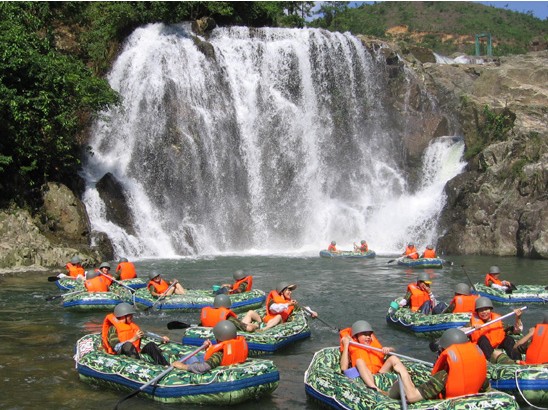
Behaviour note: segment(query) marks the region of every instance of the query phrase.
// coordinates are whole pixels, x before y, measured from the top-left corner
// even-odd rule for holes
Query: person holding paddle
[[[149,272],[149,281],[147,285],[147,288],[151,294],[153,296],[158,298],[161,297],[169,296],[173,294],[180,295],[184,295],[186,292],[182,285],[181,285],[176,278],[172,281],[168,282],[162,278],[160,274],[155,271]]]
[[[71,261],[66,264],[65,267],[69,276],[73,278],[78,279],[79,277],[83,279],[85,276],[85,271],[81,263],[82,263],[81,258],[77,255],[71,259]]]
[[[366,241],[361,239],[359,247],[355,242],[354,245],[354,252],[367,253],[369,249],[368,250],[368,245]]]
[[[223,284],[220,289],[215,294],[234,294],[246,292],[251,291],[253,282],[253,277],[250,275],[246,275],[243,270],[238,270],[233,273],[234,284]]]
[[[499,275],[501,272],[499,266],[491,266],[488,273],[486,274],[484,282],[486,286],[501,290],[508,294],[512,293],[513,289],[516,289],[515,285],[508,281],[499,279]]]
[[[92,271],[87,274],[84,284],[85,289],[89,292],[108,292],[112,281],[105,276],[99,273],[101,271]]]
[[[408,307],[413,311],[418,311],[424,314],[438,314],[444,311],[447,306],[445,302],[438,302],[430,289],[432,281],[428,273],[422,272],[418,274],[417,283],[412,283],[408,285],[406,294],[403,299],[399,303],[401,307]]]
[[[339,252],[336,247],[336,241],[331,241],[330,245],[328,246],[327,251],[333,253],[339,253]]]
[[[419,253],[418,251],[412,242],[409,242],[403,254],[401,255],[404,257],[412,259],[418,259],[419,257]]]
[[[113,355],[118,354],[122,354],[136,359],[140,359],[142,354],[146,354],[151,357],[155,364],[166,366],[170,364],[163,355],[161,351],[154,342],[150,342],[141,348],[141,340],[145,333],[133,321],[133,316],[136,312],[134,306],[124,302],[117,305],[114,309],[113,313],[108,314],[103,321],[102,330],[102,345],[106,352]],[[163,343],[168,343],[170,338],[163,336]]]
[[[268,295],[266,301],[266,316],[262,319],[266,324],[266,326],[258,331],[265,331],[277,325],[288,321],[295,308],[298,307],[298,302],[292,298],[292,291],[298,286],[295,284],[290,284],[286,282],[280,282],[275,290],[272,290]],[[310,310],[310,315],[313,319],[318,316],[316,312]]]

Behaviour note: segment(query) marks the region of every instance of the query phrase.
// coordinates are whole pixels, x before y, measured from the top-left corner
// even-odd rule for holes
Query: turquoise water
[[[414,281],[419,270],[410,270],[386,263],[392,258],[382,257],[367,260],[325,259],[317,257],[218,257],[209,259],[150,260],[135,262],[139,273],[144,276],[154,268],[169,278],[177,278],[188,288],[208,288],[215,284],[230,282],[233,270],[242,269],[254,275],[254,287],[268,291],[281,280],[298,284],[293,296],[300,302],[313,308],[332,328],[316,320],[311,322],[312,336],[271,356],[280,371],[280,386],[271,397],[233,407],[240,409],[253,409],[259,407],[267,409],[319,409],[318,405],[306,399],[303,381],[304,373],[315,351],[338,343],[338,334],[333,328],[350,326],[355,320],[366,319],[371,323],[383,345],[396,347],[399,353],[430,361],[435,360],[425,340],[387,326],[385,316],[390,300],[404,294],[407,283]],[[3,384],[0,394],[0,408],[13,409],[50,408],[112,408],[123,393],[92,387],[79,381],[72,357],[76,340],[84,334],[98,332],[105,312],[85,313],[64,311],[59,300],[46,302],[45,297],[59,293],[54,283],[47,282],[47,277],[57,272],[17,272],[0,277],[0,340],[0,378]],[[453,257],[454,266],[428,271],[434,276],[432,288],[438,299],[448,301],[456,284],[467,279],[461,267],[462,263],[473,282],[480,282],[490,265],[497,264],[503,272],[501,276],[518,284],[548,284],[548,261],[489,257]],[[180,342],[182,330],[167,330],[166,323],[174,319],[196,324],[199,314],[162,313],[135,318],[143,329],[167,335]],[[122,408],[154,409],[181,408],[174,405],[161,405],[138,397],[125,402]],[[526,328],[533,325],[546,306],[532,305],[523,317]],[[498,306],[496,312],[509,313],[510,307]],[[209,409],[209,407],[183,406],[187,409]]]

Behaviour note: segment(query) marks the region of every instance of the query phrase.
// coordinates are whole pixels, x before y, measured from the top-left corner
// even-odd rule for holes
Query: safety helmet
[[[336,245],[336,241],[331,241],[331,245],[335,246]]]
[[[243,270],[238,270],[234,272],[233,275],[234,280],[237,281],[242,279],[246,276]]]
[[[413,247],[414,245],[414,243],[413,242],[409,242],[407,246],[409,247]]]
[[[451,328],[444,331],[444,332],[439,340],[439,345],[443,350],[454,344],[460,344],[468,342],[468,338],[465,333],[461,330],[456,328]]]
[[[221,342],[236,338],[237,334],[237,330],[234,324],[227,320],[222,320],[214,326],[213,331],[215,338],[218,342]]]
[[[417,282],[426,282],[431,283],[432,281],[428,273],[424,272],[420,272],[417,279]]]
[[[360,333],[367,332],[373,332],[373,330],[371,326],[367,321],[363,320],[359,320],[355,322],[354,322],[351,328],[351,333],[352,337],[353,337]]]
[[[104,262],[100,264],[99,269],[106,268],[111,269],[111,267],[109,263],[108,262]]]
[[[128,259],[124,257],[119,259],[121,260],[119,261],[120,263],[127,262],[128,262]]]
[[[433,248],[433,246],[429,244],[429,245],[426,246],[426,249],[432,250]]]
[[[455,287],[455,293],[463,295],[470,295],[470,286],[464,283],[458,283]]]
[[[493,309],[493,305],[492,301],[488,298],[484,296],[482,296],[478,298],[475,303],[475,310],[476,310],[487,307]]]
[[[489,269],[489,273],[494,274],[500,274],[500,272],[501,272],[499,267],[497,266],[491,266]]]
[[[72,256],[71,263],[74,264],[80,264],[81,262],[81,258],[77,255],[73,257]]]
[[[220,295],[215,296],[214,301],[214,305],[213,303],[214,308],[219,308],[221,307],[230,308],[232,304],[231,300],[229,296],[225,294],[218,294]]]
[[[367,242],[365,240],[360,240],[362,241],[359,243],[364,244]]]
[[[149,272],[148,276],[151,281],[153,279],[160,275],[157,271],[153,271]]]
[[[131,314],[135,314],[137,313],[133,305],[130,304],[125,302],[123,302],[116,305],[113,312],[115,317],[118,318]]]
[[[99,276],[99,272],[94,270],[90,271],[86,274],[86,279],[89,280],[94,278],[98,276]]]
[[[293,290],[298,286],[294,284],[290,284],[287,282],[281,282],[277,285],[276,290],[280,295],[286,288]]]

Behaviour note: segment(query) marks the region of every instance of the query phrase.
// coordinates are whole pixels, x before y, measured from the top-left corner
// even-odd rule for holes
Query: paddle
[[[401,406],[402,410],[407,410],[407,404],[404,387],[403,384],[401,377],[401,376],[399,373],[397,374],[399,387],[401,402]]]
[[[79,291],[78,291],[56,295],[49,296],[44,299],[47,301],[51,301],[59,298],[63,298],[67,296],[83,293],[88,291],[86,290],[81,290]]]
[[[64,278],[75,279],[67,275],[60,273],[59,275],[55,276],[50,276],[47,278],[48,282],[55,282],[59,280],[60,279]]]
[[[148,331],[145,332],[144,332],[146,336],[156,339],[160,341],[164,342],[164,337],[156,333]],[[171,339],[168,343],[178,344],[179,345],[183,345],[183,343],[171,341]]]
[[[387,262],[389,264],[393,262],[398,260],[402,260],[406,257],[408,257],[412,255],[419,253],[417,252],[413,252],[408,255],[404,255],[399,257],[395,259],[393,259]]]
[[[475,293],[476,292],[477,294],[477,291],[468,274],[464,266],[465,265],[461,265],[461,267],[465,274],[471,286]]]
[[[169,330],[178,329],[185,329],[193,326],[184,322],[176,321],[172,321],[167,323],[167,327]]]
[[[174,369],[174,365],[171,365],[162,372],[157,376],[134,391],[128,395],[119,400],[116,404],[114,408],[116,410],[120,404],[124,401],[129,399],[137,395],[145,389],[150,386],[155,384]],[[197,349],[182,358],[178,360],[183,363],[198,353],[203,350],[208,346],[207,341]]]
[[[99,272],[99,274],[103,276],[117,284],[122,287],[130,291],[132,294],[136,292],[136,290],[124,284],[120,281],[117,280],[109,275],[102,273],[104,272]]]
[[[172,282],[168,287],[158,298],[154,303],[154,304],[144,309],[144,312],[148,312],[148,311],[156,306],[161,300],[165,298],[167,293],[177,282]]]
[[[509,317],[515,314],[515,310],[504,315],[485,323],[478,328],[474,328],[466,331],[464,332],[467,336],[468,335],[478,330],[497,322]],[[522,306],[524,307],[519,308],[519,310],[523,311],[527,309],[527,306]]]
[[[340,332],[341,329],[334,326],[325,321],[318,316],[314,317],[312,316],[313,312],[312,311],[308,306],[303,306],[305,307],[301,307],[308,315],[314,319],[317,319],[328,327],[338,332]]]
[[[400,354],[394,352],[390,352],[387,354],[402,358],[419,363],[425,365],[432,367],[433,367],[433,363],[428,362],[418,359]],[[383,353],[382,349],[377,348],[369,345],[366,345],[352,341],[350,341],[349,344],[360,348],[367,349]]]

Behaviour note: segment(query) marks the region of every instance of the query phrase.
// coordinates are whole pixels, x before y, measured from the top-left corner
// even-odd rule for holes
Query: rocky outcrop
[[[128,205],[128,198],[122,185],[111,173],[107,173],[96,183],[96,188],[105,205],[106,213],[106,218],[124,229],[128,234],[135,235],[134,222],[130,208]]]

